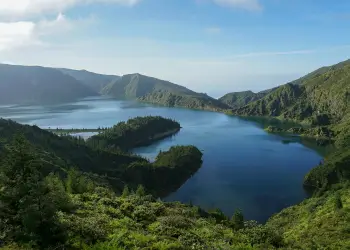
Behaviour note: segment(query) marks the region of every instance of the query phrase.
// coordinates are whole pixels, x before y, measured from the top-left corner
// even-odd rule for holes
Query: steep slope
[[[350,58],[349,60],[341,62],[337,64],[330,66],[328,66],[322,67],[300,78],[289,83],[294,84],[302,84],[304,81],[320,75],[323,74],[332,69],[338,69],[344,67],[345,65],[350,63]]]
[[[226,104],[232,108],[238,108],[246,105],[249,104],[249,103],[260,99],[266,95],[265,93],[255,93],[251,91],[244,91],[240,92],[234,92],[226,94],[220,98],[218,100]]]
[[[56,69],[34,66],[21,66],[0,64],[0,104],[23,104],[30,103],[39,104],[51,102],[61,102],[72,101],[76,99],[94,95],[96,95],[96,92],[94,92],[72,77],[64,74]]]
[[[350,62],[349,60],[333,66],[321,69],[317,73],[313,73],[300,80],[298,84],[289,83],[281,86],[264,97],[243,107],[233,110],[233,113],[239,115],[262,116],[272,116],[306,122],[315,125],[326,125],[343,122],[349,113],[350,109]]]
[[[46,162],[50,162],[49,171],[67,172],[70,167],[74,167],[83,172],[91,174],[97,178],[107,180],[114,189],[120,191],[126,183],[131,187],[136,188],[140,183],[151,193],[159,196],[166,195],[174,191],[178,188],[201,167],[202,161],[202,154],[195,146],[182,146],[172,147],[167,151],[159,154],[156,161],[152,163],[142,157],[117,149],[106,149],[100,145],[93,145],[80,138],[72,137],[59,136],[34,126],[22,125],[10,120],[0,119],[0,160],[5,145],[13,139],[15,135],[20,134],[24,136],[35,148],[39,152],[42,159]],[[159,117],[137,117],[126,122],[127,126],[122,126],[125,130],[120,129],[114,132],[122,135],[122,138],[117,138],[119,148],[126,149],[131,149],[136,140],[141,144],[149,141],[151,136],[155,136],[155,131],[164,131],[163,125],[177,127],[180,125],[174,121]],[[126,139],[124,132],[138,134],[139,138],[133,135],[129,138],[131,142]],[[134,130],[124,127],[133,127],[136,123],[138,127]],[[150,125],[154,127],[153,130],[148,129]],[[171,165],[168,159],[172,159]],[[113,131],[107,135],[113,134]],[[151,124],[147,121],[151,120]],[[110,131],[106,130],[105,133]]]
[[[220,110],[228,108],[228,106],[215,99],[210,97],[205,94],[197,93],[182,86],[166,81],[151,77],[146,76],[139,74],[130,74],[122,77],[122,78],[111,83],[104,88],[101,93],[105,95],[109,95],[121,99],[134,99],[145,102],[173,107],[183,107],[197,109],[216,110]]]
[[[120,78],[120,76],[112,75],[107,75],[99,74],[91,72],[84,70],[75,70],[63,68],[59,68],[60,71],[67,75],[69,75],[73,77],[77,80],[81,82],[88,87],[94,91],[98,93],[100,93],[103,88],[111,82],[116,80]]]

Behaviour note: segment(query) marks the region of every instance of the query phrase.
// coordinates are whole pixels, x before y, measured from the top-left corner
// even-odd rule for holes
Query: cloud
[[[20,47],[39,46],[44,46],[45,44],[41,38],[46,35],[55,35],[70,31],[78,27],[81,27],[81,25],[91,23],[92,19],[71,20],[61,13],[59,13],[55,20],[42,20],[36,23],[29,21],[7,22],[0,22],[0,52],[6,50],[10,50],[15,49]]]
[[[35,24],[31,22],[16,22],[12,23],[0,23],[0,51],[8,49],[11,49],[19,46],[32,45],[37,43],[37,42],[33,35],[34,33],[35,28]]]
[[[259,1],[260,0],[211,0],[215,3],[221,6],[225,7],[240,8],[245,9],[251,11],[259,11],[263,8]]]
[[[85,4],[101,3],[112,4],[118,4],[128,6],[132,6],[140,2],[142,0],[1,0],[0,9],[0,16],[5,17],[21,17],[29,15],[33,15],[45,13],[56,13],[61,12],[66,9],[72,7],[76,5]]]
[[[223,30],[219,27],[209,27],[205,29],[205,31],[206,33],[215,35],[216,34],[220,34],[222,31]]]

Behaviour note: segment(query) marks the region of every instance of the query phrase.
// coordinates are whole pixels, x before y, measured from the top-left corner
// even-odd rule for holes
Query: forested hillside
[[[169,154],[174,154],[181,156],[178,161],[174,160],[173,165],[166,164],[152,163],[145,159],[122,150],[126,148],[130,149],[133,144],[126,140],[119,140],[119,148],[103,148],[90,143],[86,143],[83,139],[63,136],[61,137],[47,131],[41,129],[35,126],[21,125],[13,121],[0,119],[0,149],[13,138],[16,134],[20,133],[35,147],[36,151],[45,161],[51,163],[47,166],[54,171],[65,172],[71,167],[75,167],[80,171],[87,173],[95,174],[99,177],[106,176],[105,180],[113,187],[115,191],[121,191],[126,182],[133,188],[142,183],[150,192],[160,195],[171,191],[174,187],[178,188],[184,181],[200,168],[201,164],[201,154],[198,149],[194,150],[189,146],[183,146],[179,148],[170,149]],[[158,173],[153,170],[157,168],[162,174],[162,180],[171,180],[160,186],[151,181]],[[148,143],[149,137],[154,135],[151,131],[147,134],[148,131],[143,130],[139,128],[138,133],[143,132],[143,139]],[[189,156],[191,167],[184,166],[182,160]],[[142,179],[136,179],[136,173],[144,170]],[[130,172],[135,173],[134,178],[130,178]],[[155,123],[162,121],[157,118]],[[161,153],[158,158],[163,158]],[[141,139],[138,143],[144,143]],[[187,168],[187,172],[182,170]],[[140,126],[148,126],[144,124]],[[140,169],[141,166],[145,167]]]
[[[260,99],[266,95],[265,93],[255,93],[251,91],[244,91],[240,92],[235,92],[229,93],[219,98],[219,102],[220,101],[226,104],[232,108],[238,108],[246,105],[249,103]]]
[[[197,93],[182,86],[155,78],[146,76],[139,74],[132,74],[128,75],[125,75],[120,79],[113,82],[108,85],[102,90],[102,94],[112,96],[119,99],[134,99],[145,102],[173,107],[181,107],[197,109],[201,109],[217,111],[226,109],[228,106],[215,99],[210,97],[205,94]]]
[[[308,75],[297,82],[298,84],[289,83],[281,86],[264,97],[243,107],[233,110],[233,113],[238,115],[261,116],[270,116],[279,117],[285,119],[291,119],[308,123],[314,125],[327,125],[345,122],[349,118],[350,102],[350,61],[346,61],[331,67],[326,67]]]
[[[137,117],[130,119],[126,122],[121,122],[110,128],[108,128],[93,136],[88,139],[87,142],[90,145],[94,147],[105,148],[118,148],[124,150],[129,150],[136,147],[140,146],[144,146],[153,142],[160,139],[170,136],[174,134],[180,130],[180,124],[173,120],[157,116],[148,116],[146,117]]]
[[[114,81],[120,78],[120,76],[112,75],[107,75],[95,73],[84,70],[76,70],[61,68],[57,69],[67,75],[69,75],[81,82],[92,90],[97,93],[100,93],[105,86]]]
[[[87,87],[79,81],[72,77],[64,74],[58,70],[50,68],[31,66],[21,66],[0,64],[0,104],[33,104],[56,103],[72,101],[77,100],[75,99],[96,95],[96,92]]]

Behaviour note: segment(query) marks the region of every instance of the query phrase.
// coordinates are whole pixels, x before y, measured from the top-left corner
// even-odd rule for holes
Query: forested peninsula
[[[173,135],[179,131],[181,127],[179,123],[173,120],[164,118],[159,116],[148,116],[144,117],[138,117],[130,119],[125,122],[121,122],[114,126],[113,127],[101,130],[98,134],[91,137],[86,142],[93,147],[104,148],[114,148],[124,150],[129,150],[136,147],[148,145],[153,142]]]

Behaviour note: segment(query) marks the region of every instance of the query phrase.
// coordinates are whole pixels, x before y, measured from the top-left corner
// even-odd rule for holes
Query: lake
[[[46,106],[0,106],[0,116],[7,119],[12,119],[21,123],[36,125],[43,128],[88,128],[107,127],[136,116],[157,115],[172,118],[180,122],[182,128],[180,132],[174,136],[145,147],[135,149],[134,152],[153,160],[160,150],[164,151],[175,145],[196,145],[203,153],[203,165],[201,169],[175,192],[163,199],[167,201],[179,201],[200,206],[205,209],[219,208],[230,217],[236,209],[241,209],[248,220],[252,219],[263,222],[270,216],[284,208],[302,201],[307,195],[302,186],[303,178],[308,171],[320,162],[322,156],[317,151],[298,142],[291,143],[283,136],[267,134],[259,123],[219,113],[147,105],[129,101],[119,101],[103,98],[89,98],[74,103]]]

